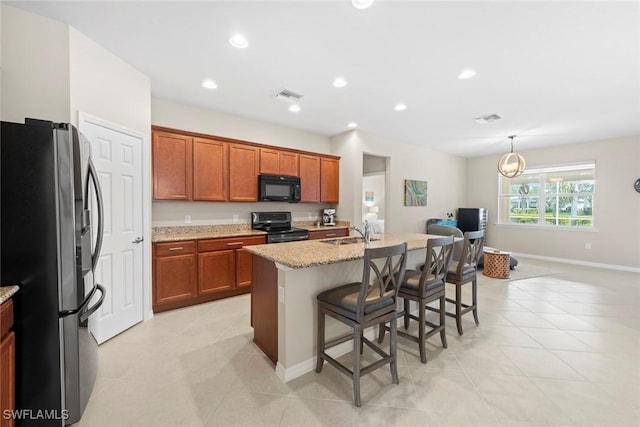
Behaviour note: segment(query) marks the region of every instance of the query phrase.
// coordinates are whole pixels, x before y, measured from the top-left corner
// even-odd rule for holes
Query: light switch
[[[284,303],[285,299],[285,291],[283,287],[278,287],[278,299],[280,303]]]

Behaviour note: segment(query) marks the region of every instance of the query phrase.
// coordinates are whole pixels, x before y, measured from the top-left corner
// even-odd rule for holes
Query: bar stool
[[[425,347],[426,340],[439,332],[443,347],[447,348],[445,325],[446,314],[445,299],[445,277],[454,252],[454,236],[428,239],[426,252],[425,263],[420,270],[406,270],[405,278],[400,287],[398,296],[404,299],[404,310],[398,313],[397,317],[404,317],[404,330],[409,328],[411,319],[418,321],[418,336],[399,330],[397,334],[418,343],[421,361],[423,363],[427,363]],[[439,324],[435,324],[425,319],[427,310],[439,312]],[[418,303],[418,316],[411,314],[410,307],[410,300]],[[383,342],[385,330],[389,327],[380,324],[379,330],[378,341]],[[426,305],[436,300],[440,301],[438,309]],[[426,326],[430,328],[427,333]]]
[[[459,335],[463,335],[462,320],[462,316],[472,310],[476,325],[479,325],[477,310],[477,268],[478,260],[483,250],[484,242],[484,231],[482,231],[465,232],[461,258],[452,262],[449,267],[446,277],[446,282],[454,284],[456,288],[455,295],[455,299],[447,298],[446,301],[455,304],[455,313],[446,312],[447,315],[456,319],[457,328]],[[470,282],[472,285],[472,300],[471,304],[462,303],[462,285]]]
[[[361,406],[360,389],[361,377],[389,363],[393,384],[398,384],[396,345],[396,306],[398,290],[405,275],[407,242],[389,247],[365,249],[362,281],[344,285],[324,291],[317,296],[318,321],[317,332],[317,355],[316,372],[320,373],[325,360],[353,380],[354,404],[357,408]],[[389,354],[363,336],[364,329],[390,321],[390,339]],[[353,339],[352,370],[325,353],[328,348]],[[325,314],[351,327],[353,331],[347,335],[325,342]],[[365,367],[361,367],[361,355],[365,343],[382,358]],[[383,268],[378,267],[383,263]]]

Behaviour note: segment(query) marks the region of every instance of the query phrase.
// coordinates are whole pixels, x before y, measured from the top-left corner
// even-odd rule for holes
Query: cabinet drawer
[[[175,256],[177,255],[194,254],[196,250],[196,243],[193,241],[182,241],[184,242],[155,243],[154,256],[157,257]]]
[[[338,229],[330,230],[325,230],[309,231],[309,240],[317,239],[321,239],[337,237],[346,237],[349,233],[348,229],[342,228]]]
[[[246,236],[242,237],[228,238],[216,239],[202,240],[198,242],[198,252],[206,252],[233,249],[237,249],[251,245],[263,244],[267,241],[264,236]]]
[[[0,338],[4,338],[8,334],[10,329],[13,325],[13,303],[11,298],[3,303],[0,307]]]

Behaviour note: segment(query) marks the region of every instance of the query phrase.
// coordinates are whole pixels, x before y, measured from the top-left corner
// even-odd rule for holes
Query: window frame
[[[547,165],[529,168],[520,176],[516,178],[506,178],[498,173],[497,216],[496,226],[517,227],[541,229],[576,231],[597,231],[596,226],[595,204],[596,196],[596,163],[593,159],[576,163]],[[593,191],[589,192],[579,191],[569,193],[565,192],[554,192],[547,195],[545,184],[549,183],[547,176],[552,173],[578,171],[576,170],[592,169]],[[591,203],[590,226],[570,225],[558,224],[558,208],[559,197],[575,197],[579,200],[591,197]],[[526,223],[510,222],[512,211],[512,201],[515,195],[524,201],[529,198],[537,200],[537,223]],[[511,186],[512,180],[526,175],[537,176],[537,181],[533,181],[540,187],[538,193],[530,196],[529,193],[513,193],[511,188],[508,193],[503,193],[503,185]],[[556,198],[555,216],[557,224],[547,224],[546,202],[551,198]],[[573,222],[580,219],[568,219]]]

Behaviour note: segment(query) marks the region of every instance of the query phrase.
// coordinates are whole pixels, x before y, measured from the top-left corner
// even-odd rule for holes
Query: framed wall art
[[[409,180],[404,180],[404,206],[427,206],[427,181]]]

